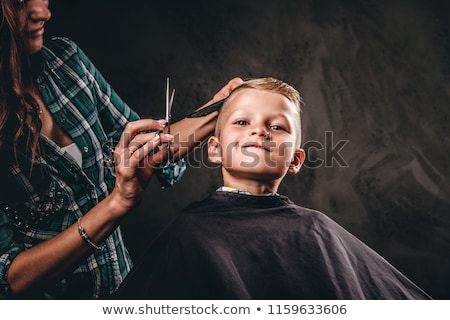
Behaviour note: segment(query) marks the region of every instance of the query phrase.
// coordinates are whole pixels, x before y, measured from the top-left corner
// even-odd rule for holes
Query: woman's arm
[[[155,135],[155,133],[139,134],[147,130],[163,130],[166,121],[158,121],[150,119],[145,119],[129,123],[125,128],[114,154],[116,167],[116,184],[111,194],[85,214],[80,221],[81,225],[92,242],[99,246],[105,239],[117,226],[120,222],[141,200],[145,189],[153,174],[153,170],[167,153],[159,152],[148,156],[153,150],[163,142],[172,142],[174,137],[167,135]],[[43,281],[56,278],[64,273],[73,269],[81,259],[94,250],[91,246],[84,242],[79,233],[77,223],[76,223],[54,237],[18,254],[12,261],[7,274],[7,278],[11,295],[15,296],[25,293],[35,285]]]

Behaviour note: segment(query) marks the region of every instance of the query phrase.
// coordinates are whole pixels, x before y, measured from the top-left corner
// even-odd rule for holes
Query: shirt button
[[[87,153],[89,149],[88,148],[86,145],[83,149],[85,153]]]

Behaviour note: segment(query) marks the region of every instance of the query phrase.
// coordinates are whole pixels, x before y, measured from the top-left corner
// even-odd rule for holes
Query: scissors
[[[173,104],[175,92],[174,88],[170,93],[170,81],[168,76],[166,81],[165,100],[165,117],[167,128],[167,133],[170,134],[171,132],[170,130],[171,112]],[[170,152],[170,147],[171,143],[169,141],[167,144],[167,160],[165,166],[164,164],[162,168],[170,166],[173,161],[173,155],[171,151]]]

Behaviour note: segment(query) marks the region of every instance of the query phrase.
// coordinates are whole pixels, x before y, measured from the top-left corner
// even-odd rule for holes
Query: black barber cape
[[[217,191],[204,200],[190,205],[176,218],[159,244],[162,248],[159,255],[147,258],[155,264],[146,269],[147,283],[140,282],[141,286],[145,286],[142,298],[165,299],[429,299],[430,297],[378,254],[321,212],[300,207],[284,196],[257,196]]]

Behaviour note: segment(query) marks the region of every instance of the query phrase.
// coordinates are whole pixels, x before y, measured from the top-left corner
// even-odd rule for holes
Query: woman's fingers
[[[123,149],[118,155],[122,164],[129,167],[133,167],[139,166],[140,162],[147,158],[151,158],[150,164],[156,165],[167,157],[167,143],[172,142],[174,138],[174,136],[167,134],[159,134],[153,133],[151,134],[146,134],[145,133],[146,137],[141,137],[133,139],[129,144],[129,148]],[[176,149],[176,147],[172,147],[172,150]]]
[[[169,134],[164,134],[160,132],[156,131],[157,132],[142,133],[137,135],[129,142],[128,147],[129,151],[133,153],[137,150],[143,147],[145,144],[152,143],[157,135],[160,135],[162,143],[167,142],[172,142],[174,138],[174,136]]]
[[[244,82],[241,78],[237,77],[232,79],[220,90],[220,91],[216,93],[213,99],[214,102],[216,102],[225,98],[228,97],[231,92],[231,91]]]
[[[146,158],[151,152],[155,153],[155,148],[164,142],[173,142],[174,137],[171,135],[160,133],[164,128],[166,123],[165,120],[142,119],[128,123],[123,132],[119,142],[114,151],[114,154],[116,166],[120,166],[124,168],[136,168],[142,160]]]
[[[162,131],[166,124],[166,120],[142,119],[140,120],[132,121],[127,124],[122,134],[119,142],[116,148],[123,149],[128,148],[131,141],[138,135],[146,132],[157,131]]]

